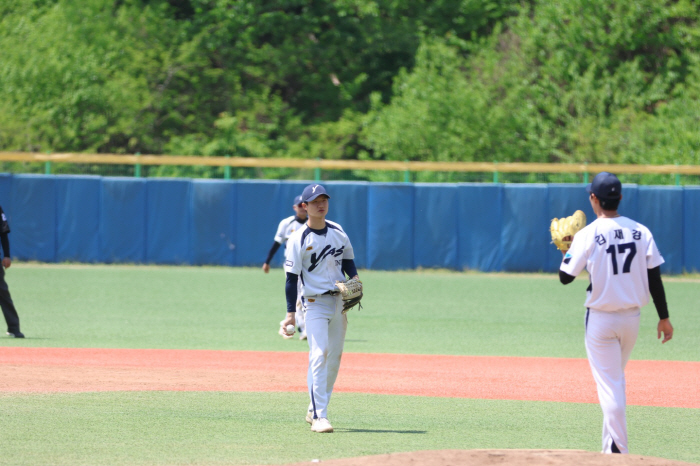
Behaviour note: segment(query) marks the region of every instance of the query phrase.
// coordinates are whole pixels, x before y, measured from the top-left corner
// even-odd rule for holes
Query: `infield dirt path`
[[[307,352],[250,352],[228,351],[41,348],[0,347],[0,392],[70,392],[168,390],[195,391],[306,391]],[[382,394],[489,399],[530,400],[588,403],[597,403],[595,386],[586,359],[415,355],[345,353],[335,391]],[[700,362],[648,361],[632,360],[627,366],[628,404],[637,405],[690,408],[700,408]]]

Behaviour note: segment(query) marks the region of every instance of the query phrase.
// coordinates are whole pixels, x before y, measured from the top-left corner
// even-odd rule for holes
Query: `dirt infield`
[[[327,466],[455,466],[461,465],[480,466],[502,465],[517,466],[557,466],[561,465],[594,466],[687,466],[691,463],[637,455],[609,455],[579,450],[441,450],[439,451],[422,451],[350,458],[324,461],[320,463]],[[305,462],[287,466],[311,465],[319,463]]]
[[[5,347],[0,349],[0,392],[70,392],[168,390],[195,391],[306,391],[307,352],[265,352],[185,350],[82,349]],[[597,403],[595,387],[586,359],[412,355],[345,353],[335,392],[353,392],[379,394],[487,399],[530,400],[589,403]],[[633,361],[627,367],[628,404],[633,405],[692,408],[700,408],[700,362]]]
[[[306,391],[307,352],[241,352],[235,351],[36,348],[0,347],[0,392],[31,393],[156,390],[197,391]],[[587,361],[581,359],[411,355],[345,353],[335,392],[352,392],[400,395],[597,403],[595,388]],[[585,466],[683,466],[691,463],[634,455],[611,455],[575,450],[442,450],[391,454],[322,461],[326,466],[441,466],[474,465],[549,466],[577,464]],[[700,408],[700,362],[630,361],[627,371],[629,405],[637,405],[691,408]],[[663,382],[674,379],[673,385]]]

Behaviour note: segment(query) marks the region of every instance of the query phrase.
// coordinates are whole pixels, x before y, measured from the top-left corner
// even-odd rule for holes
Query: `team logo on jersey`
[[[286,260],[285,262],[285,266],[289,267],[293,267],[294,263],[294,262],[290,260]]]
[[[313,253],[311,257],[311,265],[308,270],[310,272],[314,270],[326,257],[331,256],[338,257],[342,255],[344,250],[344,246],[338,249],[333,248],[328,244],[319,254]]]

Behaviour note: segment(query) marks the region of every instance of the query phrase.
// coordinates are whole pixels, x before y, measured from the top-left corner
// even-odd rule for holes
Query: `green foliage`
[[[693,0],[572,0],[568,2],[471,0],[366,0],[253,2],[249,0],[6,0],[0,6],[0,148],[7,150],[175,154],[179,155],[447,161],[673,163],[698,164],[700,105],[700,11]],[[169,167],[152,170],[160,176],[220,176],[219,170]],[[416,179],[451,180],[453,175],[416,174]],[[355,173],[364,179],[382,179],[396,175]]]
[[[457,54],[460,50],[435,37],[426,37],[417,55],[416,66],[409,72],[401,72],[395,81],[394,97],[388,106],[375,98],[364,135],[376,158],[427,160],[485,160],[538,162],[697,163],[697,80],[698,10],[688,2],[627,1],[611,3],[602,1],[577,0],[569,2],[536,2],[532,8],[523,7],[518,16],[509,19],[468,54]]]

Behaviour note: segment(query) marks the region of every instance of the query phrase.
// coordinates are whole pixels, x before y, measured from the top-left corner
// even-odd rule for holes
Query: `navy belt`
[[[338,291],[329,291],[331,290],[324,292],[323,295],[329,295],[334,296],[340,294],[340,292]]]

